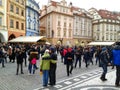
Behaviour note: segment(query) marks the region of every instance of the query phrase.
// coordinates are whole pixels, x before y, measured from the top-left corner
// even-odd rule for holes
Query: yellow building
[[[21,36],[25,36],[26,30],[26,14],[24,13],[26,13],[25,9],[26,11],[25,5],[26,7],[26,0],[7,0],[7,22],[8,34],[8,38],[9,40],[16,37]]]
[[[6,10],[7,4],[7,0],[0,0],[0,42],[7,42],[8,38],[8,35],[6,21],[6,15],[7,17],[6,13],[7,9]]]

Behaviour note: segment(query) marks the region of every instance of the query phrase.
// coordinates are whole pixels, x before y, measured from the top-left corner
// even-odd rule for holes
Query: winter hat
[[[53,52],[55,52],[55,48],[54,49],[53,47],[49,49]]]
[[[49,53],[49,50],[47,49],[46,48],[45,53]]]
[[[102,50],[103,51],[107,50],[107,48],[105,47],[103,47]]]

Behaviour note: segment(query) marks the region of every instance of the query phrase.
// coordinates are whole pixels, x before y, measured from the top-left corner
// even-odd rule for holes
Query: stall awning
[[[47,38],[44,36],[21,36],[19,37],[18,37],[9,41],[10,42],[17,42],[30,43],[38,42],[40,40],[45,40]]]
[[[115,42],[91,42],[87,45],[90,45],[99,46],[97,45],[101,46],[109,46],[115,44]]]

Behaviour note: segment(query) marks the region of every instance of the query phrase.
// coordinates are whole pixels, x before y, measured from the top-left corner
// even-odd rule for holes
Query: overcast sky
[[[73,4],[73,6],[75,6],[86,9],[87,10],[91,8],[92,7],[96,8],[97,9],[104,9],[114,11],[120,11],[120,0],[66,0],[68,5],[71,1]],[[41,9],[42,7],[42,5],[47,5],[48,0],[36,0],[37,3],[38,1]],[[60,2],[62,0],[54,0],[52,1],[56,1]]]

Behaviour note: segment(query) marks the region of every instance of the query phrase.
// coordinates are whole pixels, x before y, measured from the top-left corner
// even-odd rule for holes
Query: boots
[[[106,77],[105,79],[105,74],[102,74],[101,78],[99,78],[103,81],[107,81]]]

